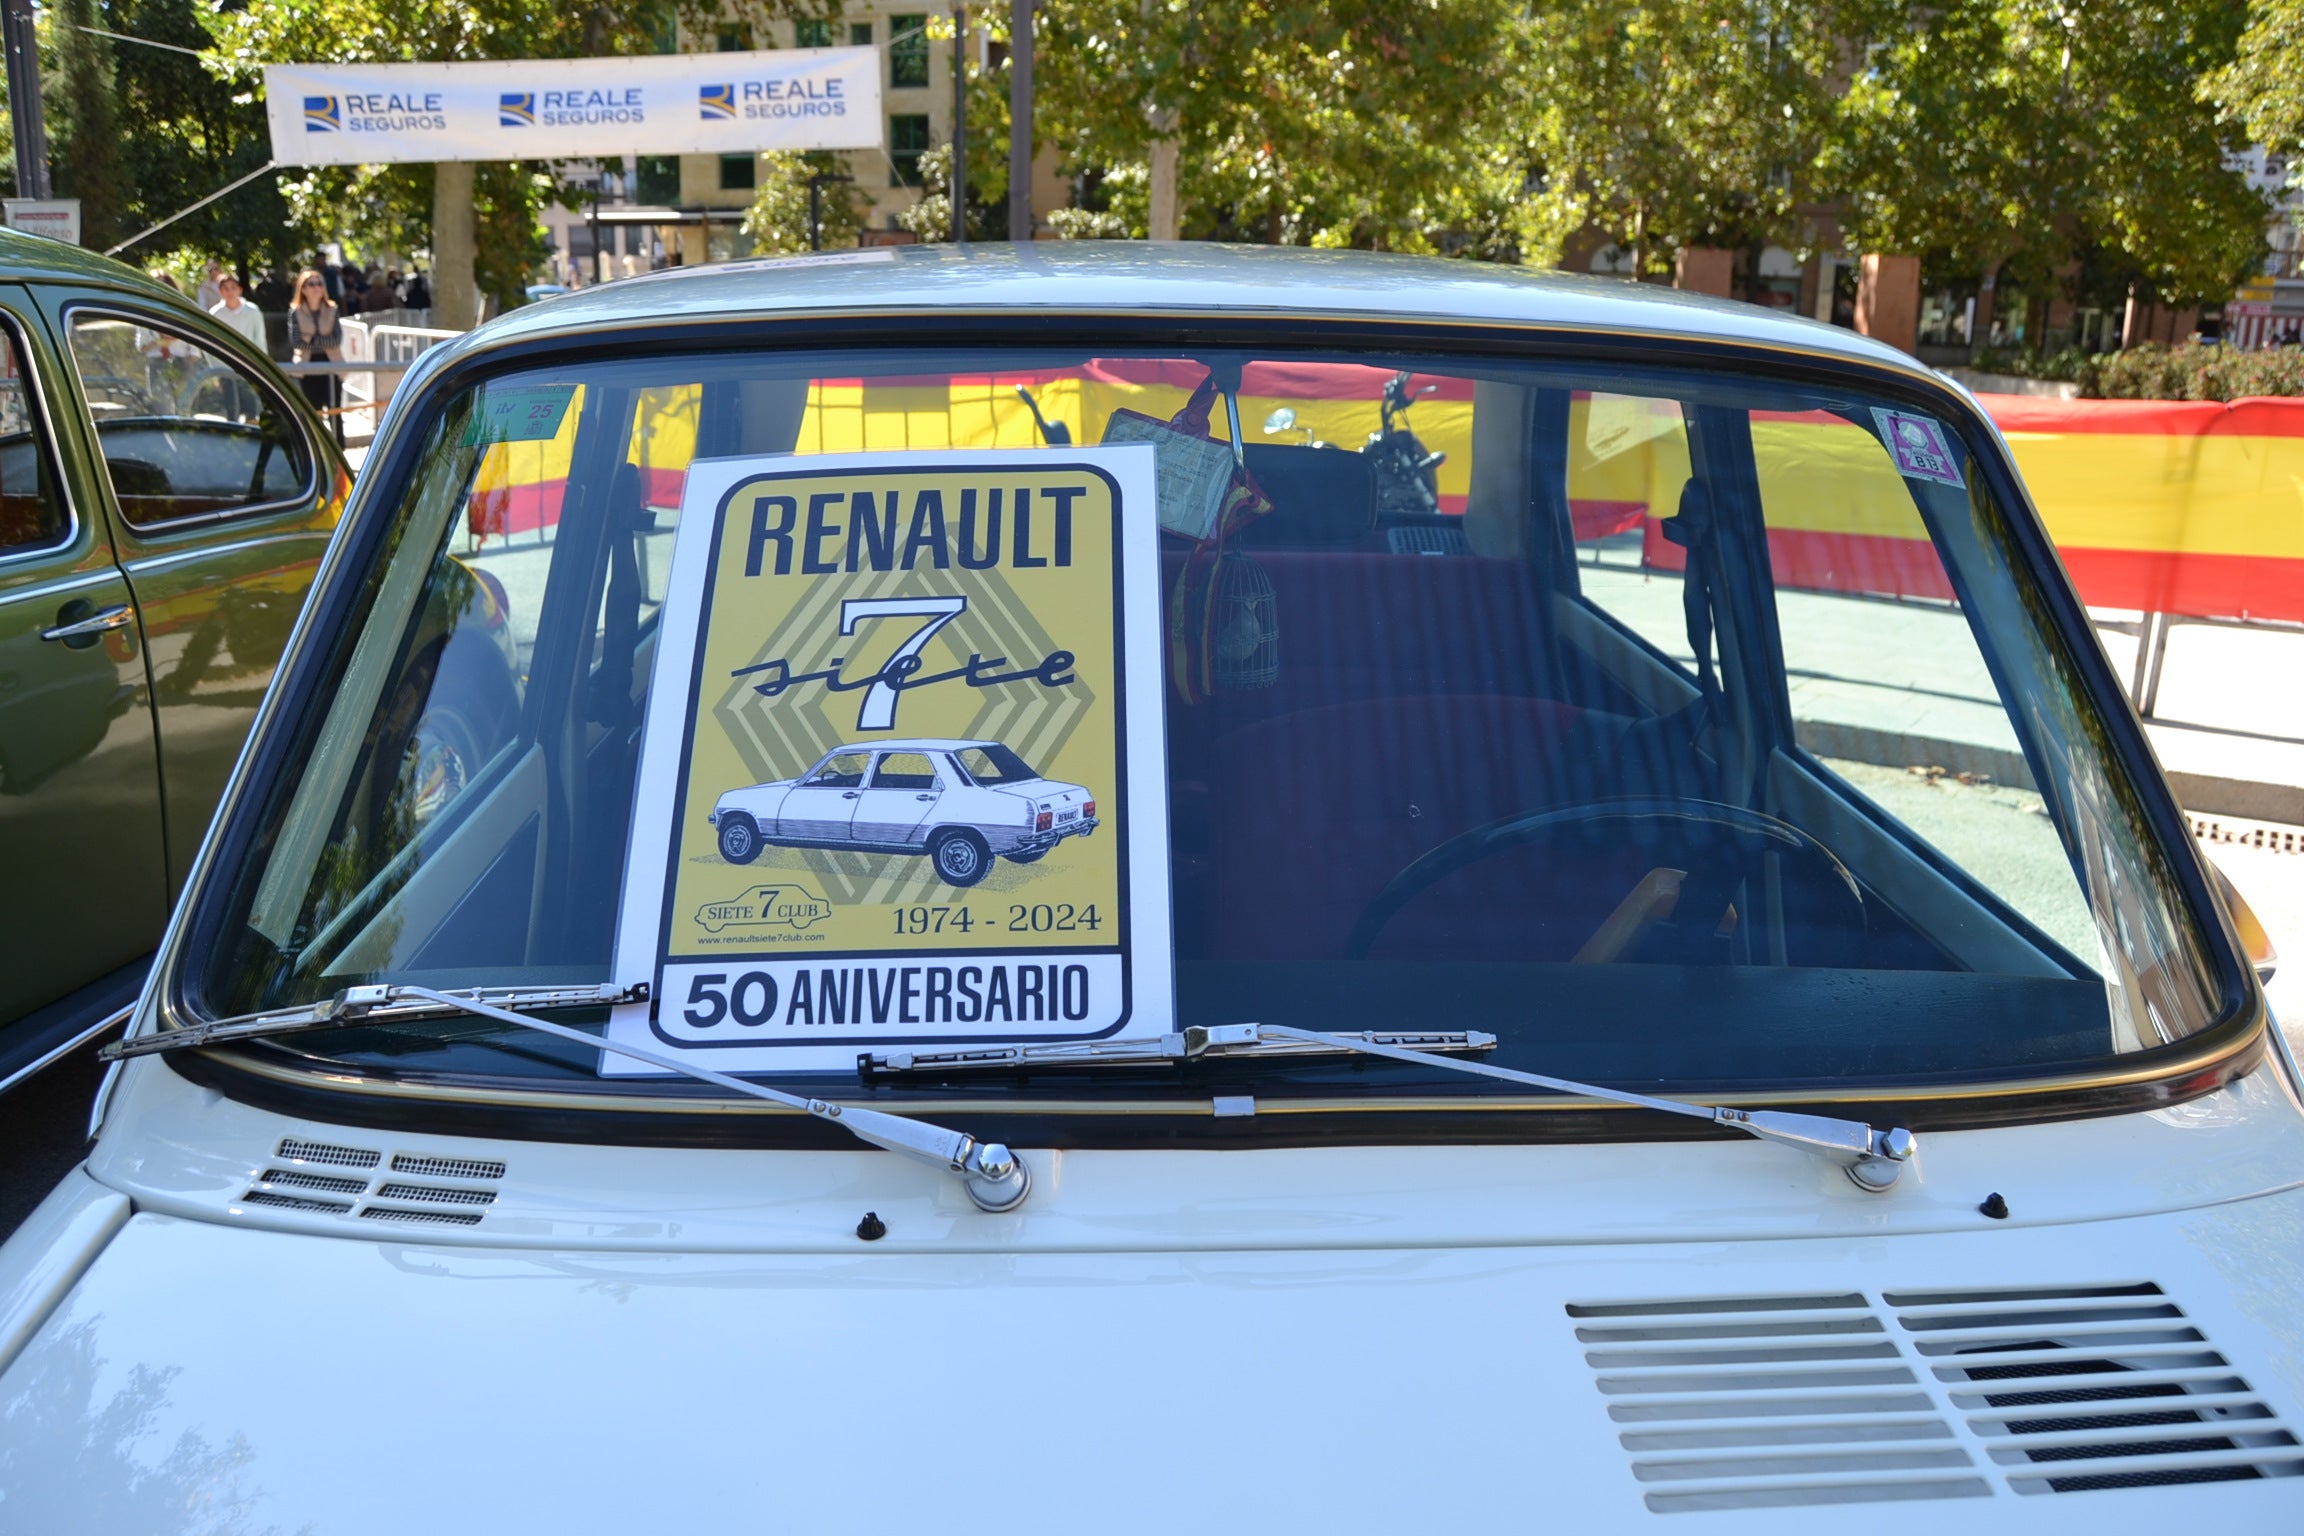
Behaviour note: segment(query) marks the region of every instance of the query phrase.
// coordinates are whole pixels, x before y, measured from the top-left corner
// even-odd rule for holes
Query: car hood
[[[2057,1227],[1720,1243],[1293,1246],[1278,1232],[1228,1248],[761,1252],[546,1250],[328,1236],[145,1213],[127,1219],[0,1377],[0,1529],[110,1535],[177,1530],[328,1533],[798,1529],[1179,1531],[1624,1530],[1670,1512],[1674,1531],[1931,1533],[1953,1518],[1968,1532],[2163,1531],[2174,1520],[2245,1532],[2304,1529],[2293,1425],[2304,1398],[2295,1256],[2304,1249],[2304,1197],[2291,1192],[2189,1211]],[[2085,1386],[2058,1417],[2006,1406],[2052,1399],[1946,1378],[1969,1350],[2016,1363],[2069,1356]],[[2133,1467],[2103,1475],[2076,1420],[2139,1368],[2147,1417],[2109,1420]],[[2169,1414],[2171,1380],[2213,1409]],[[1196,1185],[1199,1218],[1222,1213]]]

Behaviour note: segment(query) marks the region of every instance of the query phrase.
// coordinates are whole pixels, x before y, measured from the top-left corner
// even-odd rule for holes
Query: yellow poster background
[[[664,942],[666,958],[951,954],[1118,948],[1123,930],[1121,855],[1127,812],[1122,783],[1116,491],[1099,470],[1061,464],[775,472],[741,481],[725,502],[716,532],[695,677]],[[924,852],[884,853],[768,845],[747,865],[724,860],[707,817],[723,792],[801,776],[831,749],[920,739],[999,740],[1050,781],[1081,785],[1097,803],[1098,831],[1065,840],[1029,866],[998,858],[982,883],[962,890],[942,883]],[[843,682],[872,677],[927,620],[878,616],[840,634],[845,599],[966,598],[966,610],[939,629],[920,651],[919,678],[964,669],[977,656],[982,674],[1039,668],[1052,651],[1070,651],[1069,682],[1050,688],[1036,678],[972,687],[959,678],[899,690],[893,730],[858,728],[866,692],[795,681],[771,698],[759,693],[763,664],[783,660],[789,677],[837,669]],[[898,500],[892,553],[848,525],[859,494],[884,507],[891,490]],[[766,497],[792,497],[797,509],[788,553],[772,541],[761,546],[758,574],[749,574],[756,517],[781,518]],[[963,503],[975,507],[972,558],[985,557],[993,492],[1001,498],[997,561],[987,569],[965,569],[960,556]],[[1058,489],[1075,491],[1061,551],[1055,517]],[[1029,493],[1030,523],[1019,548],[1018,493]],[[822,502],[821,535],[810,542],[809,508]],[[803,568],[810,553],[838,569],[811,575]],[[941,542],[925,500],[942,510]]]

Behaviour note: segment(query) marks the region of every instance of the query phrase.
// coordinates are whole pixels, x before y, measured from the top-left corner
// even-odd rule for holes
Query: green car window
[[[15,334],[0,327],[0,558],[62,544],[70,538],[70,518],[59,490],[53,465],[44,443],[27,361]]]
[[[84,312],[70,320],[71,349],[118,505],[127,523],[142,528],[225,514],[300,498],[311,484],[313,457],[300,428],[278,396],[239,364],[166,325]]]

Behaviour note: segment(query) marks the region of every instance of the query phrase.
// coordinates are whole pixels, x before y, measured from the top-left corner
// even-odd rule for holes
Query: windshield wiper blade
[[[445,992],[406,984],[349,987],[312,1006],[209,1022],[122,1040],[104,1048],[100,1056],[111,1059],[350,1025],[403,1023],[426,1017],[465,1014],[535,1031],[624,1056],[834,1123],[865,1142],[939,1168],[960,1180],[974,1204],[989,1212],[1011,1211],[1023,1203],[1032,1189],[1029,1168],[1008,1147],[906,1116],[786,1092],[727,1075],[648,1047],[613,1041],[514,1010],[645,1001],[645,986]]]
[[[1479,1031],[1369,1031],[1301,1039],[1262,1038],[1261,1025],[1245,1024],[1222,1026],[1194,1026],[1161,1037],[1077,1042],[1025,1042],[945,1050],[868,1053],[858,1056],[858,1073],[868,1080],[875,1075],[1082,1066],[1155,1066],[1211,1058],[1255,1058],[1353,1054],[1355,1042],[1435,1052],[1492,1050],[1498,1042],[1495,1034]]]
[[[1188,1029],[1180,1034],[1133,1042],[1095,1042],[1100,1052],[1073,1045],[1020,1043],[938,1053],[893,1053],[859,1058],[860,1071],[938,1071],[987,1067],[1139,1065],[1200,1059],[1212,1055],[1287,1055],[1320,1051],[1364,1054],[1700,1119],[1823,1157],[1841,1166],[1858,1187],[1877,1193],[1892,1187],[1918,1148],[1915,1136],[1905,1128],[1877,1129],[1863,1122],[1792,1112],[1699,1105],[1436,1054],[1436,1050],[1492,1049],[1496,1037],[1484,1033],[1320,1032],[1273,1025],[1246,1024]],[[1460,1042],[1417,1049],[1417,1040]]]

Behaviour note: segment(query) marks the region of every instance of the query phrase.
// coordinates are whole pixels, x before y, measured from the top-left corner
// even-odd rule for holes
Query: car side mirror
[[[2274,978],[2278,960],[2276,948],[2256,914],[2231,880],[2211,858],[2208,867],[2217,889],[2225,904],[2246,956],[2261,982],[2268,983]]]

